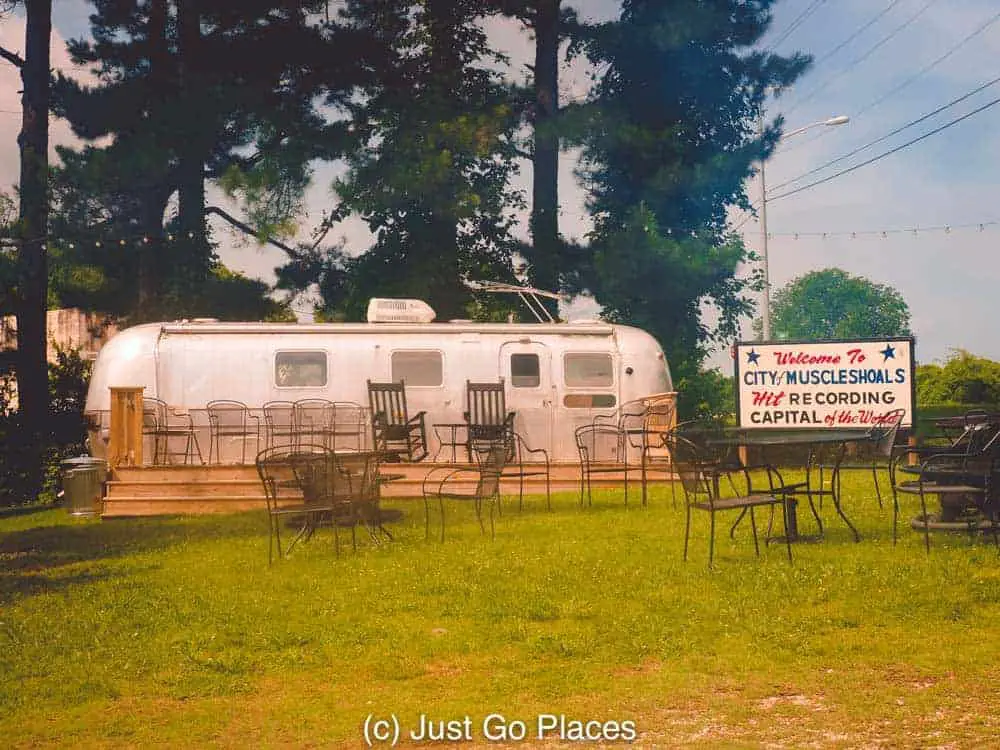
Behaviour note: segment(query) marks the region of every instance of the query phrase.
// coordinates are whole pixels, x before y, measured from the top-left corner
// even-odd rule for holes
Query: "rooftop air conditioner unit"
[[[371,298],[367,310],[367,322],[372,323],[430,323],[436,318],[436,312],[423,300],[410,299]]]

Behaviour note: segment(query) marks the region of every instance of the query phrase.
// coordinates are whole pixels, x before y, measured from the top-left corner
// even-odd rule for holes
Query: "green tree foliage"
[[[685,412],[690,418],[715,420],[724,422],[731,419],[735,413],[735,398],[733,377],[724,375],[718,368],[698,371],[695,375],[684,376],[674,384],[685,405]]]
[[[508,186],[515,169],[517,115],[510,103],[510,94],[495,68],[500,58],[490,51],[480,22],[493,8],[484,0],[426,0],[416,3],[393,0],[359,0],[347,3],[346,20],[377,40],[370,55],[376,74],[348,107],[357,147],[347,156],[348,171],[334,186],[341,200],[337,218],[355,215],[364,219],[375,238],[373,245],[358,257],[347,257],[336,251],[311,259],[312,273],[300,266],[286,271],[286,279],[309,277],[321,268],[324,315],[360,319],[371,296],[418,296],[429,301],[441,317],[467,317],[473,297],[462,280],[513,281],[512,257],[517,244],[511,234],[515,211],[523,205],[523,198]]]
[[[1000,362],[976,356],[964,350],[959,349],[953,351],[944,364],[926,364],[917,367],[916,376],[917,401],[919,405],[942,405],[946,404],[967,405],[1000,404]]]
[[[654,333],[666,350],[679,381],[695,376],[713,338],[733,338],[739,317],[751,309],[744,294],[749,281],[736,278],[736,268],[749,257],[740,240],[726,231],[726,207],[747,204],[743,186],[756,161],[770,154],[779,136],[780,121],[757,134],[756,122],[767,87],[789,85],[805,70],[809,59],[800,55],[784,57],[753,49],[770,24],[772,0],[670,0],[625,0],[619,20],[580,30],[579,48],[603,71],[592,92],[593,102],[576,114],[585,117],[581,138],[585,153],[581,173],[589,189],[589,207],[596,221],[588,246],[563,262],[576,269],[575,288],[590,291],[612,319],[627,320]],[[719,325],[712,331],[701,320],[702,305],[713,302],[721,314]]]
[[[100,84],[90,89],[61,78],[58,85],[60,109],[82,138],[114,137],[108,145],[86,147],[78,153],[63,152],[62,204],[66,211],[60,236],[79,236],[73,247],[90,251],[80,265],[129,270],[137,296],[132,305],[137,320],[185,313],[186,291],[210,279],[217,264],[207,226],[206,179],[217,180],[247,203],[252,223],[270,233],[300,212],[302,192],[309,181],[309,160],[330,154],[338,141],[316,109],[322,94],[335,101],[337,73],[357,67],[358,46],[313,15],[327,8],[322,0],[247,0],[236,4],[220,0],[95,0],[96,11],[91,18],[93,39],[70,42],[73,60],[91,66]],[[104,249],[126,248],[134,257],[117,252],[94,253],[98,241]],[[175,197],[176,215],[168,214]]]
[[[875,283],[864,277],[853,276],[840,269],[829,268],[808,273],[794,280],[774,294],[771,309],[772,331],[775,338],[804,339],[869,338],[910,335],[910,317],[908,305],[898,291],[886,285]]]

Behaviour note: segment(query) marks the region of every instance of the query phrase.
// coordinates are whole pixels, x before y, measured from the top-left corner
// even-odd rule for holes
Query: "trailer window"
[[[277,352],[275,359],[275,382],[278,387],[321,387],[327,385],[327,354],[323,351]]]
[[[567,408],[602,408],[600,409],[613,408],[616,404],[616,398],[614,394],[566,394],[563,399],[563,405]]]
[[[526,354],[512,354],[510,362],[511,383],[514,388],[537,388],[540,384],[540,363],[538,354],[530,353]]]
[[[610,387],[614,384],[612,358],[610,354],[600,353],[567,353],[564,357],[564,377],[565,385],[569,387]]]
[[[405,381],[406,386],[441,386],[443,382],[443,359],[440,351],[428,351],[396,351],[391,354],[391,377],[393,382]]]

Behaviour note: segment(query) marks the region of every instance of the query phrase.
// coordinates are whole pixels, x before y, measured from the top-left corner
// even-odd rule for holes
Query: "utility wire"
[[[851,116],[856,118],[869,111],[908,86],[916,80],[934,68],[953,54],[966,44],[985,30],[1000,18],[1000,13],[997,13],[938,58],[907,79]],[[803,141],[797,142],[785,150],[790,150],[813,142],[830,134],[830,130],[824,130]]]
[[[875,52],[915,21],[938,0],[928,0],[918,11],[877,42],[847,66],[836,73],[804,97],[795,102],[792,107],[784,112],[786,116],[823,91],[832,83],[863,62]]]
[[[813,169],[794,178],[773,187],[774,192],[781,188],[800,181],[831,166],[847,159],[880,143],[895,135],[920,123],[1000,82],[1000,75],[990,81],[938,108],[906,124],[901,126],[877,139],[855,149],[846,154],[833,159]]]
[[[900,91],[944,61],[967,43],[984,31],[1000,18],[1000,12],[998,12],[955,45],[944,54],[892,89],[888,92],[866,106],[854,115],[856,117],[872,109]]]
[[[768,199],[772,201],[781,199],[809,189],[839,177],[876,162],[957,124],[1000,103],[1000,98],[996,98],[984,105],[914,139],[859,164],[840,171],[829,176],[792,190],[780,194]]]
[[[813,0],[813,2],[808,6],[792,21],[784,32],[779,37],[768,46],[768,51],[773,50],[782,43],[811,15],[817,10],[819,6],[826,2],[826,0]]]
[[[818,66],[833,56],[873,25],[902,0],[892,0],[885,8],[856,30],[844,40],[831,50],[815,61],[814,65]]]

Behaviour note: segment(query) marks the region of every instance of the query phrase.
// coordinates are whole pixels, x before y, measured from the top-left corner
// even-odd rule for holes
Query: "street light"
[[[764,293],[762,318],[763,326],[763,340],[768,342],[771,338],[770,303],[770,291],[768,257],[768,239],[766,206],[767,202],[765,172],[765,163],[762,159],[760,166],[761,200],[761,242],[764,279]],[[820,126],[839,126],[849,122],[849,117],[845,115],[839,115],[803,126],[787,133],[783,134],[781,140],[800,134],[812,128]],[[759,121],[759,133],[763,135],[763,116]]]

